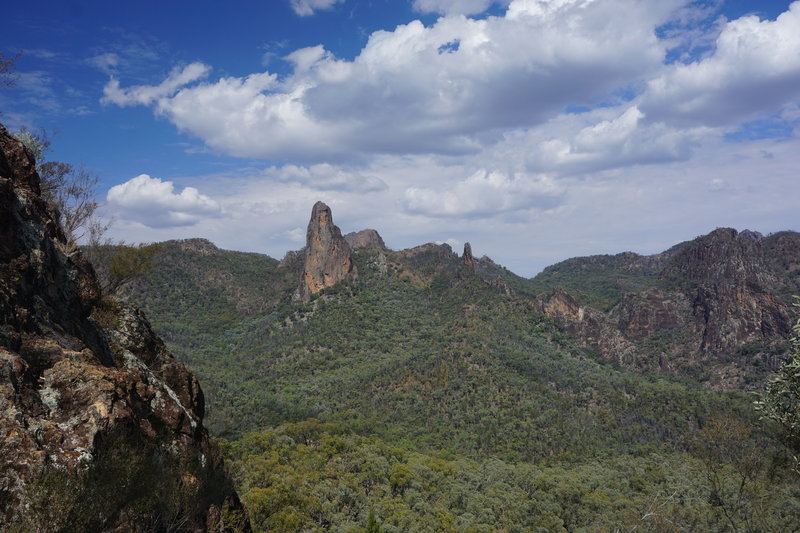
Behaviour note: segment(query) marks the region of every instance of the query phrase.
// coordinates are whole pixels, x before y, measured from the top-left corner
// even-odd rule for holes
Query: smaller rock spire
[[[470,269],[474,270],[475,266],[470,243],[466,242],[464,246],[464,250],[463,252],[462,259],[465,265],[467,265]]]

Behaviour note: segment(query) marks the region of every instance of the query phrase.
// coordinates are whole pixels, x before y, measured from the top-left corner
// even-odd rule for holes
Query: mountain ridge
[[[227,440],[233,471],[261,530],[296,530],[295,514],[308,530],[363,530],[373,509],[386,532],[427,531],[434,522],[443,531],[491,530],[501,524],[511,530],[591,531],[599,519],[611,530],[650,527],[640,520],[651,501],[690,489],[694,497],[664,505],[665,520],[683,520],[683,529],[724,530],[725,519],[707,497],[704,449],[735,446],[719,460],[732,484],[742,450],[755,450],[764,462],[780,455],[780,447],[752,407],[752,397],[740,391],[758,387],[769,374],[762,346],[745,344],[722,356],[700,354],[705,315],[696,312],[689,294],[715,287],[713,276],[658,280],[668,258],[644,260],[626,254],[573,283],[585,293],[552,286],[542,287],[481,256],[469,264],[447,244],[428,243],[407,250],[353,246],[348,257],[357,273],[322,289],[305,302],[292,299],[302,278],[306,249],[289,253],[281,260],[218,250],[210,254],[179,243],[165,243],[156,255],[154,270],[127,287],[129,297],[144,307],[173,352],[199,375],[208,392],[208,424],[214,434]],[[492,483],[494,466],[533,473],[536,491],[529,480],[505,477],[501,487],[492,485],[502,501],[532,505],[530,513],[512,517],[472,509],[484,492],[462,496],[457,466],[469,463],[478,468],[472,489]],[[596,472],[609,462],[632,466],[621,477],[594,481],[592,487],[555,488],[548,476],[567,481],[575,468]],[[208,284],[209,273],[232,267],[225,281],[241,288],[262,286],[264,305],[238,306],[237,291]],[[769,485],[781,513],[746,507],[747,516],[765,520],[793,516],[786,506],[793,486],[789,479]],[[601,299],[621,278],[639,290],[605,310],[591,308],[583,298]],[[763,261],[790,270],[794,234],[787,234],[780,245],[769,241]],[[727,244],[731,257],[746,260],[755,249],[744,243],[738,256],[735,239],[724,232],[711,238]],[[603,497],[608,482],[626,487],[612,508],[587,503]],[[676,465],[681,475],[667,483],[650,473],[666,464]],[[443,468],[437,491],[428,494],[429,468]],[[727,269],[725,254],[710,254],[711,269]],[[635,277],[620,276],[619,262],[633,266]],[[704,300],[712,303],[729,295],[723,291]],[[290,494],[284,505],[271,498]],[[694,370],[710,368],[707,379]],[[752,268],[742,269],[745,285]],[[436,503],[436,512],[418,502]],[[770,356],[777,364],[782,351]]]

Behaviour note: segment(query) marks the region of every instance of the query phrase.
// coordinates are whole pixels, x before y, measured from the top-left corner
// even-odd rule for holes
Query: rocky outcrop
[[[635,363],[638,368],[658,368],[696,376],[719,388],[741,388],[745,382],[754,382],[754,373],[777,368],[791,332],[792,319],[786,293],[796,286],[792,273],[800,247],[798,234],[787,231],[767,238],[756,232],[721,228],[655,256],[645,257],[622,254],[597,260],[611,261],[609,272],[613,269],[660,268],[651,287],[625,294],[619,303],[607,312],[599,314],[558,293],[539,298],[542,310],[555,324],[610,360]],[[573,264],[584,264],[575,258]]]
[[[462,260],[465,265],[470,269],[474,271],[475,269],[475,261],[473,257],[471,246],[469,242],[464,243],[464,248],[462,256]]]
[[[88,531],[220,531],[249,530],[246,515],[223,469],[221,457],[203,426],[204,398],[196,377],[170,355],[139,310],[102,297],[92,267],[77,250],[70,247],[50,208],[40,197],[39,180],[31,154],[0,125],[0,397],[0,529],[40,530],[45,525],[53,530]]]
[[[187,239],[175,241],[179,249],[183,250],[183,251],[203,256],[209,256],[219,252],[219,248],[209,240],[201,238],[195,238],[191,239]]]
[[[406,258],[412,258],[417,256],[428,255],[447,261],[457,259],[457,254],[452,249],[450,245],[446,243],[439,244],[433,243],[426,243],[412,248],[401,250],[398,253],[399,257]]]
[[[343,237],[340,230],[333,222],[331,210],[324,202],[318,201],[313,207],[310,221],[308,227],[303,270],[301,282],[298,292],[299,298],[303,301],[310,301],[311,297],[326,288],[334,285],[355,274],[355,268],[351,258],[351,248]]]
[[[774,295],[779,282],[768,266],[762,251],[762,235],[747,231],[741,233],[729,228],[721,228],[693,241],[674,256],[661,275],[664,280],[683,287],[686,294],[691,298],[694,318],[702,330],[701,351],[705,354],[719,355],[733,352],[744,343],[761,341],[776,337],[786,337],[790,336],[792,323],[788,306]]]
[[[366,229],[361,231],[349,233],[343,237],[353,251],[360,248],[369,248],[386,249],[386,246],[383,240],[377,231],[373,229]]]
[[[562,289],[556,289],[547,294],[539,296],[536,301],[539,312],[549,317],[558,328],[576,338],[580,341],[581,345],[621,364],[633,364],[639,355],[634,344],[625,338],[605,314],[590,307],[581,305],[575,298]]]

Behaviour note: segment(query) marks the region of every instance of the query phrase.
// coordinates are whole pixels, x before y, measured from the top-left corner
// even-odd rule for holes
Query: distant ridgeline
[[[305,247],[278,260],[262,255],[221,250],[202,239],[164,242],[155,258],[156,268],[126,287],[124,297],[144,309],[172,352],[200,376],[208,397],[208,424],[213,434],[232,441],[224,445],[256,531],[360,531],[379,523],[382,531],[506,531],[722,530],[780,531],[798,524],[798,480],[782,462],[787,454],[758,416],[746,391],[759,390],[787,353],[793,322],[791,295],[800,293],[800,234],[789,231],[767,236],[723,228],[650,257],[631,253],[571,259],[550,267],[533,279],[523,279],[485,257],[474,258],[468,243],[460,257],[447,245],[430,243],[402,251],[389,250],[375,229],[342,235],[327,204],[313,206]]]

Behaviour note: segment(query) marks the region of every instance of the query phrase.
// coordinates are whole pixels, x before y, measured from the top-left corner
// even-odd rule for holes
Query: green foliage
[[[104,293],[110,295],[117,295],[123,287],[152,270],[154,265],[153,258],[160,248],[162,244],[150,244],[128,245],[122,243],[115,245],[103,245],[87,248],[86,253],[89,259],[93,263]]]
[[[373,511],[370,510],[368,517],[365,533],[381,533],[381,529]]]
[[[761,468],[750,470],[745,459],[751,449],[738,453],[733,468],[726,461],[715,462],[725,450],[714,448],[710,462],[686,453],[655,452],[641,457],[628,456],[545,465],[505,461],[491,456],[472,459],[453,453],[411,451],[374,436],[362,437],[347,433],[342,426],[330,426],[309,444],[293,439],[288,425],[245,435],[225,446],[228,464],[251,513],[255,532],[324,531],[363,532],[562,531],[590,532],[633,531],[789,531],[796,526],[800,511],[796,503],[797,487],[790,479],[768,476],[769,452],[757,460]],[[742,471],[747,477],[744,501],[727,500],[721,505],[715,491],[740,486]],[[746,431],[727,446],[734,448],[748,439]],[[396,472],[402,472],[404,490],[396,491]],[[738,508],[731,523],[723,511]],[[709,464],[715,465],[713,482],[709,478]],[[712,446],[724,446],[725,442],[717,438]]]
[[[767,384],[765,392],[757,405],[765,417],[775,421],[782,427],[784,437],[788,444],[796,453],[800,455],[800,320],[793,326],[795,336],[792,340],[794,348],[790,354],[789,358],[779,370],[774,378]],[[794,467],[800,472],[800,459]],[[800,300],[794,305],[800,309]]]
[[[199,374],[208,398],[208,424],[213,432],[226,438],[225,453],[257,531],[366,531],[371,511],[382,531],[724,531],[754,523],[765,531],[781,531],[798,521],[798,480],[780,475],[780,446],[765,430],[744,394],[713,392],[686,378],[629,373],[593,355],[556,330],[527,295],[509,296],[467,270],[458,258],[437,247],[415,255],[359,249],[354,255],[359,277],[326,290],[308,304],[289,303],[297,282],[297,273],[264,256],[202,249],[191,243],[166,243],[153,259],[157,267],[125,288],[124,295],[143,306],[172,350]],[[721,447],[700,447],[715,419],[731,420],[730,427],[750,427],[731,440],[748,453],[726,457]],[[653,345],[675,342],[676,333],[653,339]],[[729,490],[745,480],[741,499]]]
[[[656,285],[658,278],[657,263],[644,262],[642,256],[627,252],[615,255],[601,255],[569,259],[546,268],[539,274],[530,280],[530,286],[533,291],[542,293],[560,286],[575,296],[584,304],[606,312],[620,301],[625,293],[637,291]]]

